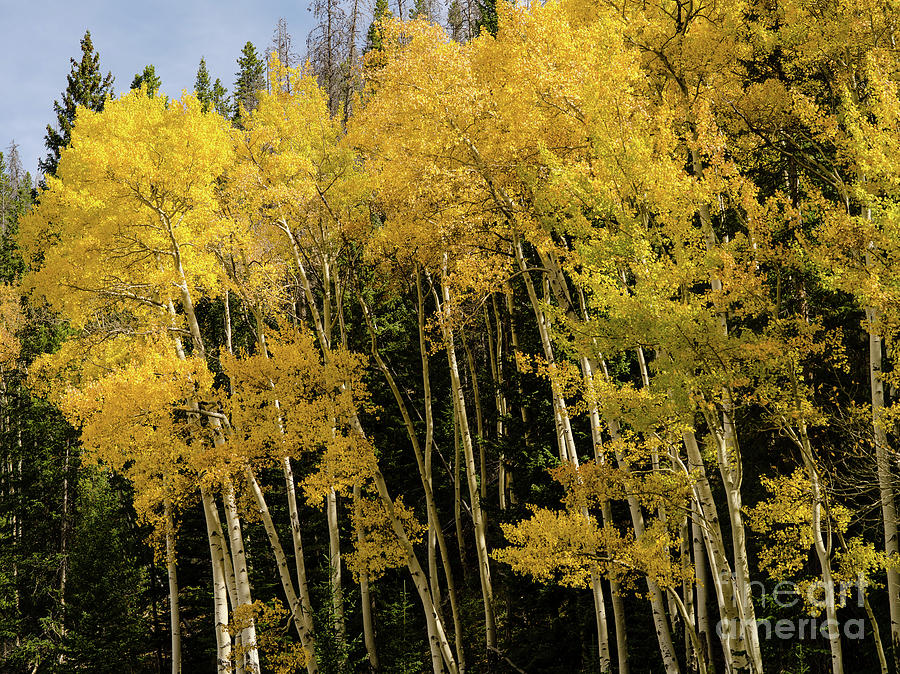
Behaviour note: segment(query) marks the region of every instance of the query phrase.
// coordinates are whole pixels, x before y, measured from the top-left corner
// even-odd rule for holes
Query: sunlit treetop
[[[20,239],[25,257],[32,269],[24,285],[45,298],[76,325],[82,325],[97,313],[124,307],[146,319],[160,316],[160,309],[186,283],[189,289],[200,288],[213,295],[218,292],[216,260],[206,249],[229,231],[229,223],[220,216],[214,188],[233,158],[229,124],[215,114],[203,114],[200,102],[190,95],[174,102],[134,92],[108,103],[102,113],[80,109],[70,147],[63,151],[56,177],[50,178],[37,207],[22,220]]]

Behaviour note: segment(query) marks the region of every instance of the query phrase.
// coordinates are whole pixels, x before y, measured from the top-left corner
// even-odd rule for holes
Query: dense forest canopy
[[[378,0],[364,26],[360,6],[316,0],[306,61],[297,59],[283,19],[270,49],[243,48],[231,96],[201,60],[194,92],[170,98],[151,64],[116,98],[87,33],[48,135],[40,190],[22,170],[15,146],[0,163],[0,667],[10,672],[632,672],[699,673],[900,672],[900,555],[895,491],[900,487],[900,379],[893,369],[900,337],[900,53],[896,45],[900,6],[871,0],[655,2],[559,0],[529,6],[454,0],[444,11],[427,0],[406,8]]]

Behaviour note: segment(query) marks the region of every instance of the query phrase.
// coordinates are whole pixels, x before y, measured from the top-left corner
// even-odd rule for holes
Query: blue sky
[[[261,53],[270,45],[277,20],[285,17],[295,51],[302,56],[313,19],[306,2],[288,2],[284,0],[200,0],[127,2],[110,0],[0,0],[0,151],[5,151],[11,141],[17,142],[24,168],[36,174],[38,158],[45,156],[43,140],[47,123],[55,123],[52,102],[61,98],[70,68],[70,57],[80,58],[80,38],[89,29],[104,72],[113,72],[116,92],[127,90],[135,74],[152,62],[162,81],[162,92],[178,97],[183,89],[192,90],[200,57],[205,57],[212,81],[219,77],[230,92],[235,78],[236,61],[244,44],[250,39]]]

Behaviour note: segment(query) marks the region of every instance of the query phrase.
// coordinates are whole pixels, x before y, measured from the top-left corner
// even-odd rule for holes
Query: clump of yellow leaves
[[[304,671],[308,658],[312,656],[297,642],[288,637],[289,626],[291,621],[290,613],[277,598],[268,604],[258,600],[250,604],[245,604],[235,607],[228,628],[231,635],[236,635],[255,622],[257,638],[254,646],[258,648],[267,666],[266,671],[271,671],[275,674],[293,674]],[[249,648],[244,645],[237,645],[232,652],[233,662],[242,662],[243,655]]]
[[[350,426],[351,417],[366,405],[367,395],[362,379],[363,358],[342,349],[332,349],[324,358],[309,332],[286,326],[266,339],[267,353],[233,355],[226,352],[221,353],[222,368],[230,380],[233,392],[226,404],[233,429],[231,442],[246,460],[272,463],[287,457],[297,458],[314,453],[318,455],[316,470],[302,481],[305,493],[311,503],[319,503],[330,490],[347,491],[355,485],[363,483],[375,473],[376,461],[373,446]]]
[[[212,386],[212,376],[203,360],[195,357],[179,359],[169,339],[151,337],[140,339],[111,339],[103,344],[106,348],[82,351],[81,367],[76,367],[74,341],[55,355],[42,357],[31,377],[38,377],[58,366],[75,376],[54,397],[67,419],[80,431],[86,460],[92,460],[124,475],[135,484],[135,510],[146,520],[158,525],[159,507],[166,498],[177,501],[193,490],[193,477],[205,468],[208,458],[198,437],[200,419],[188,417],[187,408],[189,401],[207,398]],[[58,374],[56,384],[62,384]]]
[[[532,517],[515,524],[500,525],[511,546],[495,552],[493,558],[508,564],[517,572],[544,582],[555,582],[574,587],[586,587],[594,571],[626,582],[638,576],[647,576],[664,588],[680,583],[689,570],[675,562],[679,545],[677,518],[661,519],[649,517],[643,535],[636,538],[632,532],[623,533],[609,524],[602,526],[591,512],[609,501],[633,498],[650,512],[664,508],[683,509],[689,497],[690,487],[685,477],[674,473],[634,470],[633,466],[644,460],[649,449],[644,444],[621,440],[604,448],[604,452],[627,456],[626,465],[633,463],[631,469],[615,468],[604,462],[588,462],[577,467],[570,463],[563,463],[550,473],[565,489],[564,501],[565,509],[561,511],[532,507]]]
[[[354,537],[354,550],[346,556],[347,566],[357,579],[363,573],[367,574],[370,581],[381,577],[389,569],[403,566],[407,561],[407,554],[398,541],[396,533],[392,529],[391,518],[383,502],[379,499],[360,496],[354,499],[352,518],[354,529],[361,531],[363,537]],[[412,544],[418,544],[422,539],[424,526],[417,520],[413,511],[404,504],[400,496],[393,503],[394,512],[402,524],[407,537]]]
[[[761,477],[761,483],[770,496],[748,511],[748,524],[756,532],[767,536],[759,552],[761,569],[777,580],[790,579],[796,582],[802,596],[807,597],[806,587],[817,582],[815,578],[802,578],[814,544],[812,488],[804,470],[797,470],[791,476]],[[841,549],[834,552],[834,583],[856,584],[861,578],[868,579],[890,566],[897,567],[899,560],[893,560],[859,537],[843,540],[850,525],[852,512],[841,505],[829,505],[827,510],[828,526],[842,544]],[[811,610],[818,610],[817,606],[811,606]]]
[[[17,287],[4,285],[0,289],[0,366],[12,367],[18,357],[21,349],[21,344],[18,338],[18,333],[24,323],[24,319],[21,309],[21,297]]]
[[[24,283],[79,328],[94,319],[96,314],[124,308],[144,324],[169,320],[164,308],[174,289],[186,283],[189,289],[216,293],[221,275],[217,259],[207,251],[210,244],[227,236],[231,223],[220,217],[215,184],[234,159],[229,124],[219,116],[202,113],[200,102],[191,96],[171,101],[134,92],[108,102],[101,113],[79,108],[70,146],[63,150],[56,177],[49,176],[37,206],[21,220],[19,241],[25,258],[32,268]]]

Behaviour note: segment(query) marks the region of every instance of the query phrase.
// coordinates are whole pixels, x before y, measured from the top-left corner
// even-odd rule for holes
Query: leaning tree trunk
[[[223,499],[225,507],[226,521],[230,543],[232,562],[234,569],[238,606],[249,608],[252,604],[252,599],[240,520],[236,505],[233,484],[228,479],[223,486]],[[259,655],[256,640],[255,622],[252,618],[252,614],[247,614],[246,621],[241,630],[242,654],[246,671],[250,674],[260,674]]]
[[[441,320],[451,379],[451,390],[456,411],[466,469],[466,475],[475,533],[475,540],[485,619],[486,644],[489,651],[496,650],[496,629],[493,602],[493,587],[491,581],[490,570],[485,531],[486,527],[485,517],[482,509],[477,470],[474,455],[472,438],[469,426],[464,397],[456,354],[453,330],[449,313],[451,300],[449,286],[443,281],[441,285],[442,299],[437,305]],[[445,254],[443,275],[446,275],[447,259]]]

